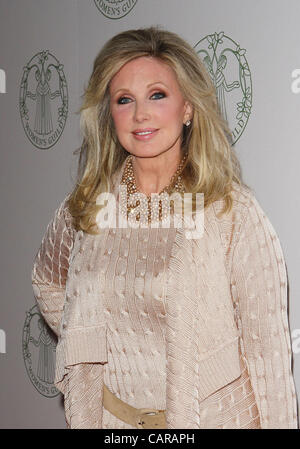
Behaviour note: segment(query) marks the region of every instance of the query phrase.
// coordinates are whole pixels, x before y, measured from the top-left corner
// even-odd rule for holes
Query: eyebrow
[[[161,84],[165,86],[166,88],[167,86],[161,81],[157,81],[152,83],[151,83],[146,86],[148,88],[152,86],[157,84]],[[118,92],[123,91],[130,90],[127,88],[121,88],[117,90],[111,95],[113,96],[117,94]]]

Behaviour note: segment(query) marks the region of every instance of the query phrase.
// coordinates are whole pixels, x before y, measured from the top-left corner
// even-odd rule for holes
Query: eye
[[[151,97],[151,98],[155,96],[156,98],[154,99],[160,99],[165,97],[166,95],[162,92],[155,92]]]
[[[120,97],[117,102],[119,104],[126,104],[129,102],[125,100],[127,100],[131,101],[130,98],[126,97]]]

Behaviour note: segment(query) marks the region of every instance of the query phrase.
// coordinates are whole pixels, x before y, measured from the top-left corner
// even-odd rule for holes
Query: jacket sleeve
[[[62,317],[65,299],[66,285],[72,250],[74,244],[76,232],[72,225],[72,219],[66,204],[68,195],[56,210],[53,218],[48,225],[39,249],[34,260],[32,272],[32,284],[35,297],[41,313],[47,323],[56,335],[60,338],[60,324]],[[68,374],[64,381],[64,387],[62,391],[64,396],[65,420],[68,428],[102,428],[102,412],[104,366],[100,363],[80,363],[68,366]]]
[[[104,364],[98,363],[81,363],[69,366],[69,373],[67,377],[64,399],[65,417],[67,428],[72,429],[103,429],[103,397],[104,375]]]
[[[297,402],[294,381],[291,368],[292,356],[287,307],[287,278],[284,257],[278,237],[269,220],[254,197],[251,193],[248,209],[242,224],[233,255],[231,277],[231,286],[237,314],[240,331],[242,352],[248,369],[260,416],[261,428],[266,429],[293,429],[298,428],[297,419]]]
[[[66,280],[68,274],[69,262],[74,241],[74,236],[75,232],[71,224],[71,216],[66,207],[67,196],[56,210],[53,218],[48,225],[39,249],[35,257],[31,275],[33,291],[39,309],[46,322],[55,334],[59,337],[60,331],[60,324],[64,305]]]

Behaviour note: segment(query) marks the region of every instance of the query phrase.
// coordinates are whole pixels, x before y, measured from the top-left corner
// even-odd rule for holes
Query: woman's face
[[[192,116],[192,109],[189,103],[185,101],[180,90],[175,74],[170,67],[158,59],[151,57],[140,57],[125,64],[112,79],[110,85],[110,108],[118,139],[123,147],[132,154],[138,157],[153,157],[167,151],[180,152],[182,131],[183,124]]]

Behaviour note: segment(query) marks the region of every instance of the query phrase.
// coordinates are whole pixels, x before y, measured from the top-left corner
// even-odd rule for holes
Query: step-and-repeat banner
[[[62,396],[54,385],[56,340],[42,318],[35,302],[31,284],[31,271],[34,258],[46,228],[55,210],[74,184],[78,155],[73,153],[81,145],[78,110],[82,94],[90,75],[95,57],[105,42],[118,32],[128,29],[158,25],[179,34],[193,46],[204,62],[215,84],[220,107],[230,126],[235,147],[242,166],[244,181],[251,186],[279,236],[287,264],[289,284],[289,318],[292,341],[293,370],[298,396],[300,391],[300,238],[299,234],[300,96],[300,0],[225,0],[0,0],[0,66],[1,228],[1,272],[0,349],[1,383],[0,390],[0,428],[66,428]]]

